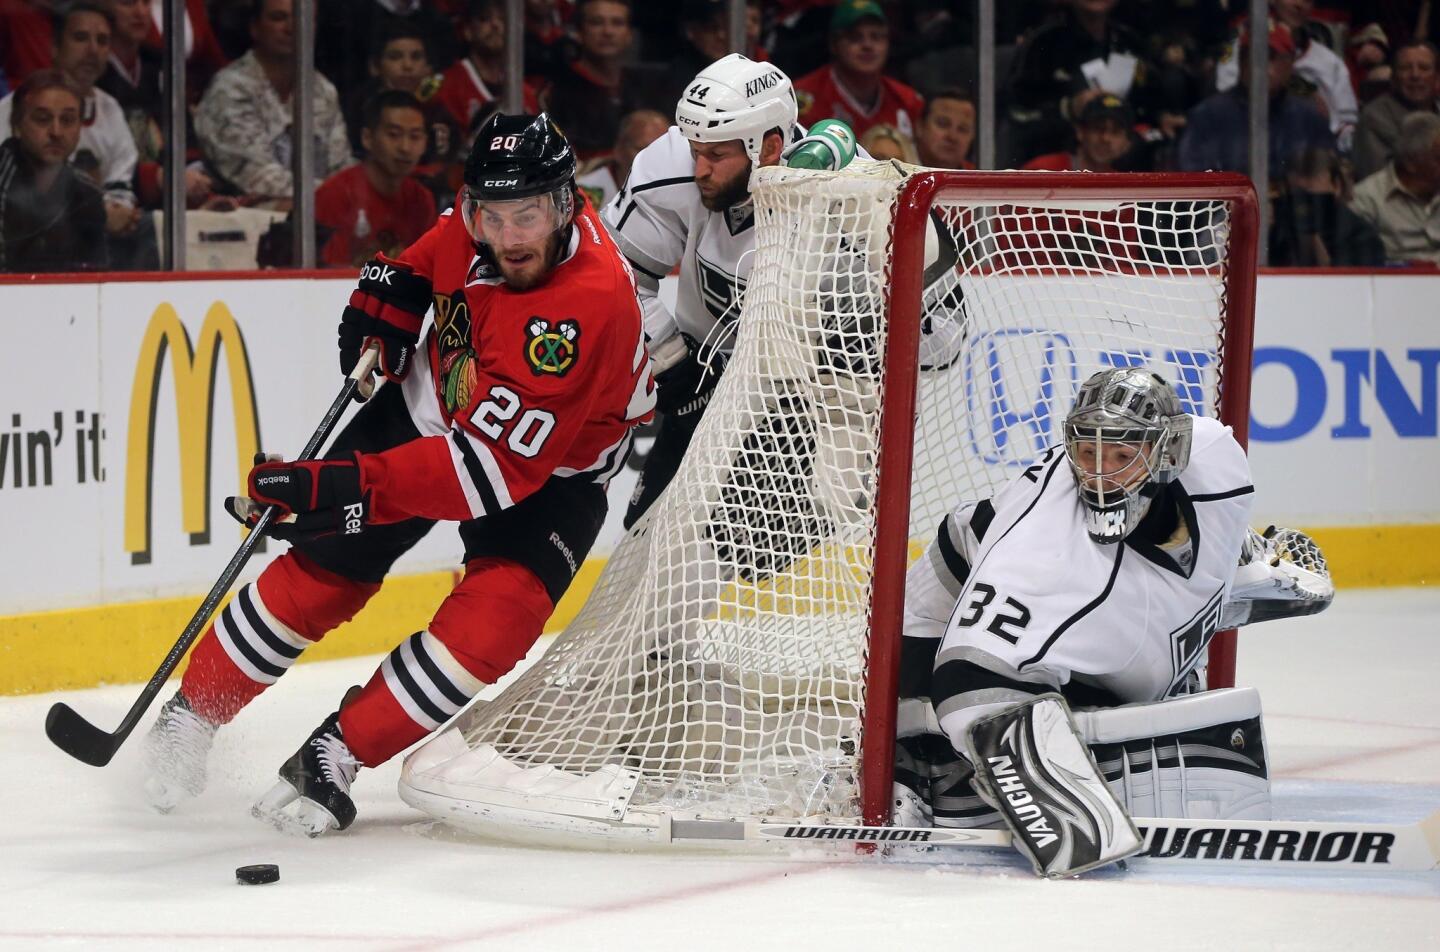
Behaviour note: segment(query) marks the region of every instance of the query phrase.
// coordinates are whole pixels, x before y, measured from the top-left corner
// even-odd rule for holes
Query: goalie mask
[[[547,115],[506,115],[497,113],[489,118],[478,131],[464,169],[464,183],[456,205],[463,221],[481,254],[493,256],[498,247],[524,247],[560,232],[563,246],[576,210],[574,179],[576,162],[568,141]]]
[[[772,129],[778,129],[784,142],[789,142],[797,120],[798,110],[791,82],[784,72],[770,64],[755,62],[738,53],[732,53],[706,67],[687,86],[675,108],[676,125],[687,140],[706,143],[740,140],[752,163],[758,164],[765,135]]]
[[[1143,369],[1119,368],[1098,372],[1083,383],[1064,425],[1066,454],[1077,483],[1080,499],[1085,509],[1088,535],[1099,544],[1113,544],[1126,538],[1141,521],[1161,487],[1177,478],[1188,465],[1192,434],[1192,419],[1181,410],[1174,389],[1160,377]]]

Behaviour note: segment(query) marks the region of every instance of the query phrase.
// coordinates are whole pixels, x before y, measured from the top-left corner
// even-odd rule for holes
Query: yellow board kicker
[[[185,597],[121,603],[0,617],[0,696],[147,681],[175,642],[200,603],[203,593]],[[301,662],[335,659],[387,652],[410,633],[423,629],[460,576],[458,572],[445,571],[391,577],[360,614],[302,655]],[[562,630],[578,613],[603,568],[605,559],[588,559],[581,567],[573,584],[545,626],[546,633]]]
[[[137,683],[147,680],[185,626],[202,595],[188,597],[105,605],[0,617],[0,695],[26,694],[115,683]],[[1420,586],[1440,583],[1440,524],[1303,528],[1323,549],[1337,588]],[[423,628],[457,578],[452,571],[392,577],[355,620],[339,628],[302,656],[302,661],[331,659],[386,652],[407,634]],[[579,611],[604,566],[605,559],[590,559],[582,566],[572,586],[545,627],[548,633],[563,629]],[[789,591],[759,593],[759,598],[793,596]]]

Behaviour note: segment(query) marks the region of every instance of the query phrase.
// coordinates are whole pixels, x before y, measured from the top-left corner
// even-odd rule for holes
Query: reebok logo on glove
[[[265,486],[275,484],[289,484],[291,480],[290,473],[281,473],[273,475],[263,476],[256,480],[256,486]]]
[[[360,276],[361,281],[369,280],[388,285],[392,285],[391,279],[395,273],[393,268],[373,261],[363,266]]]
[[[345,505],[343,509],[343,534],[357,534],[362,533],[365,507],[364,502]]]

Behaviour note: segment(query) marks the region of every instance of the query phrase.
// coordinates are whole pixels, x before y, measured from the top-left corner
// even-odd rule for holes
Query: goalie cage
[[[754,175],[756,251],[738,327],[730,314],[721,327],[736,334],[734,354],[676,477],[661,498],[616,548],[582,610],[539,660],[492,700],[477,703],[405,761],[399,792],[408,803],[462,827],[511,840],[628,845],[668,842],[673,823],[719,820],[852,824],[888,823],[905,570],[958,499],[986,497],[1054,442],[1080,381],[1108,365],[1148,365],[1174,383],[1186,410],[1222,418],[1244,444],[1247,429],[1258,210],[1252,185],[1240,174],[954,173],[859,159],[839,173],[764,167]],[[1209,665],[1211,687],[1233,682],[1233,634],[1214,639]]]

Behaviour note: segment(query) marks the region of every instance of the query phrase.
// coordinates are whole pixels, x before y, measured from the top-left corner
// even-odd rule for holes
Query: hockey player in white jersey
[[[1207,644],[1224,621],[1310,613],[1326,607],[1334,593],[1314,543],[1290,530],[1266,539],[1247,529],[1253,493],[1248,460],[1227,426],[1182,412],[1172,386],[1144,369],[1112,369],[1086,380],[1065,423],[1065,446],[1052,448],[991,498],[963,503],[944,519],[935,540],[907,574],[896,772],[897,822],[961,826],[1010,825],[1017,845],[1044,875],[1069,875],[1124,857],[1140,847],[1130,816],[1269,818],[1269,789],[1258,696],[1252,688],[1199,692]]]
[[[625,519],[627,529],[640,517],[673,477],[729,355],[754,247],[754,207],[747,187],[753,166],[778,165],[786,148],[804,134],[796,122],[797,106],[789,78],[775,66],[732,53],[703,69],[687,87],[675,110],[676,125],[637,155],[627,181],[601,214],[636,274],[646,333],[656,369],[657,408],[664,417]],[[659,297],[659,281],[679,265],[677,304],[672,312]]]
[[[754,167],[779,165],[798,148],[838,133],[809,135],[796,121],[797,107],[790,79],[777,67],[732,53],[703,69],[687,87],[676,107],[674,127],[636,156],[628,180],[601,214],[635,272],[657,384],[657,409],[664,416],[624,520],[627,529],[641,517],[672,479],[731,354],[755,247],[755,215],[748,182]],[[958,286],[953,268],[958,254],[947,232],[932,226],[927,239],[926,300],[934,314],[943,302],[946,318],[926,321],[922,360],[926,369],[952,360],[959,339]],[[770,418],[766,432],[755,434],[759,442],[795,442],[795,459],[809,460],[806,437],[780,415]],[[659,281],[679,266],[674,312],[659,297]],[[850,140],[840,165],[851,156],[869,157]],[[832,270],[846,272],[849,264],[839,261]]]

